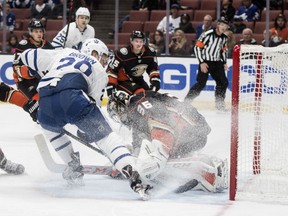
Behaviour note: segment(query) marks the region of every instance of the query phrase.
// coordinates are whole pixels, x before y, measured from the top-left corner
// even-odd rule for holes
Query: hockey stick
[[[79,137],[64,129],[65,134],[69,136],[77,141],[91,149],[104,156],[107,156],[104,153],[104,152],[97,148],[92,145]]]
[[[39,134],[35,136],[35,140],[43,160],[46,166],[51,172],[55,172],[57,173],[61,172],[65,169],[66,165],[56,163],[52,157],[49,150],[47,146],[47,143],[43,135],[44,134]],[[166,167],[167,168],[178,168],[183,169],[187,168],[194,169],[199,169],[200,166],[204,171],[211,173],[215,173],[218,171],[213,167],[200,161],[196,161],[192,158],[185,158],[183,159],[172,159],[167,162]],[[87,165],[83,165],[85,175],[86,174],[110,175],[112,171],[112,166],[103,166]]]
[[[66,167],[66,165],[64,164],[60,164],[55,162],[51,155],[47,145],[47,143],[43,134],[39,134],[34,137],[36,143],[39,150],[44,163],[48,169],[49,170],[52,172],[58,173],[62,173]],[[85,174],[104,175],[110,175],[112,172],[112,166],[98,166],[88,165],[84,165],[83,167],[83,171]]]

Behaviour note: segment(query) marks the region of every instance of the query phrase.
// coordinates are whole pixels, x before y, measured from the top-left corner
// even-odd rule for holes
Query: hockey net
[[[232,103],[231,136],[231,155],[230,178],[230,200],[246,199],[272,201],[278,201],[287,203],[288,199],[288,95],[288,45],[283,45],[276,47],[266,47],[254,45],[241,45],[234,48],[233,60]]]

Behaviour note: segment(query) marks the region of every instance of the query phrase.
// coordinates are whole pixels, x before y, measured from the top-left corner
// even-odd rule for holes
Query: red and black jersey
[[[149,75],[150,79],[153,77],[160,77],[156,53],[153,49],[148,47],[144,45],[140,54],[136,54],[132,51],[132,47],[130,44],[129,46],[119,49],[115,54],[114,58],[109,65],[107,71],[109,79],[108,84],[115,86],[118,86],[118,81],[122,82],[128,80],[136,83],[143,80],[143,75],[145,72]]]
[[[51,43],[43,39],[40,43],[37,43],[32,37],[28,37],[30,38],[26,40],[21,40],[17,46],[16,47],[16,51],[14,55],[13,70],[13,77],[15,82],[16,82],[18,90],[20,90],[24,95],[30,99],[33,99],[38,100],[38,95],[36,89],[39,82],[39,80],[32,75],[29,71],[28,67],[24,65],[22,65],[19,61],[19,57],[21,53],[28,49],[34,49],[38,48],[49,49],[54,49],[54,48],[51,44]]]
[[[192,151],[198,150],[204,147],[207,141],[207,136],[211,130],[205,119],[191,104],[187,104],[184,102],[180,102],[177,98],[164,94],[152,91],[146,91],[135,95],[130,98],[130,102],[127,114],[128,119],[126,123],[128,125],[139,133],[144,134],[148,140],[156,139],[160,141],[170,148],[172,157],[182,156]]]

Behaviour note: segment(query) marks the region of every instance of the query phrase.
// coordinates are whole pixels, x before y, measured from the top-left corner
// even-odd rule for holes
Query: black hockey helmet
[[[31,33],[33,29],[42,29],[44,33],[45,28],[41,21],[39,20],[33,20],[29,23],[28,27],[29,33]]]
[[[141,31],[134,31],[131,33],[130,40],[131,41],[132,41],[136,38],[138,38],[143,39],[143,40],[145,44],[145,38],[146,40],[145,34]]]

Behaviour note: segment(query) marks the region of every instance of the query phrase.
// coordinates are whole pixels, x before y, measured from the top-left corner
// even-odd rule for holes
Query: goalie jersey
[[[105,70],[97,59],[92,56],[88,56],[76,50],[68,48],[66,48],[62,50],[53,50],[35,49],[31,49],[27,50],[21,54],[21,61],[31,69],[35,74],[38,73],[42,77],[39,83],[38,88],[39,89],[45,86],[56,86],[58,81],[65,75],[71,73],[80,73],[84,77],[87,82],[88,88],[86,94],[91,97],[96,101],[97,105],[101,106],[101,101],[103,93],[103,89],[107,86],[108,78]]]
[[[177,98],[169,96],[168,94],[162,94],[151,91],[146,91],[132,96],[130,100],[128,119],[128,124],[142,136],[145,135],[146,139],[151,140],[155,139],[159,140],[171,149],[171,156],[174,157],[183,156],[188,153],[202,149],[206,145],[207,137],[211,130],[204,117],[192,106],[179,101]]]

